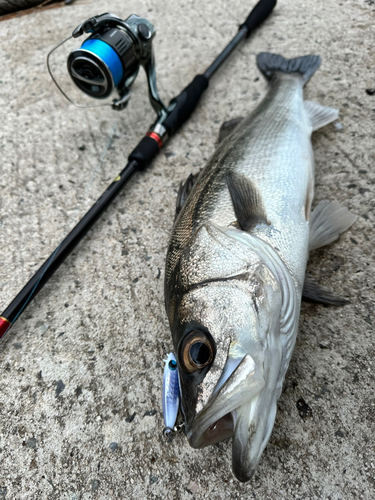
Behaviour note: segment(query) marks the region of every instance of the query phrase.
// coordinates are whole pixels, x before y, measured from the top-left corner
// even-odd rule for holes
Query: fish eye
[[[209,337],[203,332],[198,330],[195,330],[191,332],[183,339],[180,352],[181,365],[190,373],[201,370],[207,366],[212,362],[214,355],[214,350],[213,343]]]

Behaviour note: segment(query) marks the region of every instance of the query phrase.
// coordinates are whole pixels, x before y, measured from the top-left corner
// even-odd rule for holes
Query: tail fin
[[[287,60],[283,56],[276,54],[263,52],[258,54],[257,59],[257,64],[259,69],[267,80],[271,80],[273,76],[276,72],[291,73],[297,73],[302,77],[304,84],[309,80],[321,64],[321,60],[320,56],[310,55]]]

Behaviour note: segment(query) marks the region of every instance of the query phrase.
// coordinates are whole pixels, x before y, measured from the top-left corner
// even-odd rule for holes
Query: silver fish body
[[[278,55],[262,53],[258,57],[258,66],[271,83],[268,93],[260,105],[220,145],[196,181],[175,222],[167,255],[165,287],[166,306],[179,369],[186,433],[192,447],[203,447],[233,436],[232,461],[234,475],[243,482],[250,479],[271,434],[276,414],[276,406],[296,339],[301,299],[309,250],[310,217],[314,186],[314,169],[311,132],[337,118],[337,110],[303,101],[303,86],[320,64],[320,57],[308,56],[288,61]]]

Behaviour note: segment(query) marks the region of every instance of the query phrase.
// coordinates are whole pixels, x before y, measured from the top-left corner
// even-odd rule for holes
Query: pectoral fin
[[[325,305],[342,306],[351,302],[350,301],[339,296],[327,288],[323,286],[318,283],[310,276],[306,274],[305,278],[302,295],[302,300],[323,304]]]
[[[227,183],[237,220],[241,228],[245,231],[249,231],[258,224],[271,224],[267,219],[261,196],[253,183],[249,179],[242,175],[231,173],[227,177]]]
[[[310,226],[310,235],[309,250],[311,251],[326,245],[334,241],[355,222],[356,218],[348,209],[340,205],[340,203],[336,201],[330,202],[326,200],[322,200],[313,211],[311,215]]]

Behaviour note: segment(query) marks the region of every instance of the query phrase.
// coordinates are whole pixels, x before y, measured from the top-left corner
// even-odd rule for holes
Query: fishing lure
[[[175,432],[175,425],[179,409],[180,401],[180,396],[179,377],[177,363],[176,359],[173,353],[170,353],[165,361],[164,374],[163,379],[162,400],[163,412],[165,427],[163,431],[164,436],[168,436]]]

